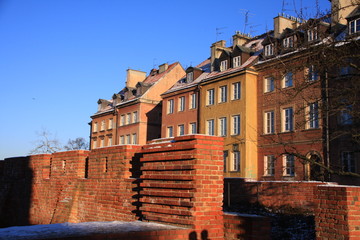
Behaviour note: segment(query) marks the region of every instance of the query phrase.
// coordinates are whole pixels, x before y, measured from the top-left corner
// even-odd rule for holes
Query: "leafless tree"
[[[61,145],[59,141],[56,137],[57,136],[52,137],[52,135],[47,129],[43,128],[40,132],[37,132],[37,134],[39,139],[35,141],[35,148],[30,151],[30,154],[49,154],[60,151],[63,149],[59,146]]]
[[[64,146],[65,149],[69,151],[72,150],[79,150],[83,149],[84,150],[88,150],[89,148],[89,144],[84,138],[80,137],[77,138],[73,140],[69,139],[67,145]]]

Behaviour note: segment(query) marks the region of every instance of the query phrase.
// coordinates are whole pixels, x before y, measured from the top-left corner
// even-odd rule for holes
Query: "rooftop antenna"
[[[285,13],[285,11],[292,11],[289,9],[284,8],[289,5],[286,1],[287,0],[283,0],[282,3],[282,8],[281,13]]]
[[[153,58],[153,69],[156,68],[157,65],[156,62],[157,59],[155,58]]]
[[[244,28],[243,33],[246,33],[246,29],[249,24],[248,21],[249,23],[249,17],[250,15],[254,15],[255,14],[250,14],[250,11],[246,9],[240,9],[241,13],[244,14]]]
[[[219,30],[226,29],[226,27],[219,27],[221,28],[216,28],[216,41],[218,41],[218,36],[224,33],[225,32],[222,32]]]

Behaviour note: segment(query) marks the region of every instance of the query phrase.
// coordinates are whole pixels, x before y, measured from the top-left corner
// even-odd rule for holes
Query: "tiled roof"
[[[168,69],[161,73],[153,75],[150,74],[150,75],[146,77],[146,78],[143,82],[143,83],[152,84],[156,82],[160,79],[167,73],[173,69],[178,62],[176,62],[168,66]]]

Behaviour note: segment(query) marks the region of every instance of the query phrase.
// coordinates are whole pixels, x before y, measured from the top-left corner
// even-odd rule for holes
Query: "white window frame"
[[[124,114],[120,116],[120,126],[124,126],[125,124],[125,114]]]
[[[232,118],[232,124],[231,135],[240,135],[241,131],[241,124],[240,124],[241,122],[240,115],[233,115]]]
[[[360,31],[360,18],[359,18],[357,19],[356,19],[349,21],[349,34],[353,34]]]
[[[292,48],[294,45],[294,37],[292,36],[288,37],[287,37],[283,39],[283,47],[286,48]]]
[[[230,165],[231,167],[230,171],[233,172],[239,172],[240,170],[240,151],[233,151],[232,154],[231,161]]]
[[[138,116],[138,112],[136,111],[134,112],[133,113],[133,123],[137,123],[139,121]]]
[[[189,129],[189,134],[196,134],[197,132],[197,123],[196,122],[192,122],[191,124],[190,122]]]
[[[315,28],[309,29],[307,31],[307,40],[310,42],[318,39],[317,27],[313,27]]]
[[[237,56],[233,58],[233,68],[235,68],[241,66],[241,56]]]
[[[131,144],[131,136],[132,135],[128,134],[126,136],[126,144]]]
[[[223,85],[225,86],[220,86],[219,89],[219,103],[222,103],[227,102],[227,85]]]
[[[267,110],[264,114],[264,133],[267,134],[271,134],[275,133],[275,112],[272,110],[268,111]]]
[[[180,124],[179,126],[178,124],[178,136],[182,136],[185,135],[185,128],[184,124]]]
[[[193,72],[190,72],[186,74],[186,79],[188,83],[189,83],[193,81]]]
[[[274,44],[268,44],[267,46],[266,44],[264,48],[265,56],[270,56],[274,55]]]
[[[275,89],[275,81],[274,77],[270,76],[269,77],[265,77],[264,80],[264,91],[265,93],[269,92],[273,92]]]
[[[227,70],[228,68],[228,61],[226,60],[224,60],[220,62],[220,70],[221,72]]]
[[[178,111],[180,112],[185,111],[185,98],[186,97],[183,96],[179,97],[179,102]]]
[[[342,151],[341,154],[341,156],[342,170],[346,172],[356,172],[356,165],[354,156],[354,152],[346,151]]]
[[[133,133],[132,136],[132,144],[137,144],[137,133]]]
[[[93,124],[93,132],[97,132],[98,130],[98,124],[99,123],[95,122]]]
[[[293,80],[294,77],[292,72],[290,71],[286,73],[285,73],[283,77],[283,88],[293,87],[291,86],[293,86],[293,82],[294,78]]]
[[[120,137],[120,144],[125,144],[125,137],[126,136],[122,135]]]
[[[207,135],[211,135],[211,136],[215,135],[215,123],[214,119],[211,119],[207,120]]]
[[[312,102],[314,103],[309,103],[307,107],[307,129],[315,129],[319,128],[320,124],[319,126],[319,103],[317,102]]]
[[[198,94],[194,93],[190,95],[190,100],[191,98],[190,105],[190,109],[196,109],[197,107],[197,95]]]
[[[282,108],[282,132],[290,132],[294,130],[294,114],[293,107]]]
[[[207,105],[214,105],[215,101],[214,97],[215,93],[215,89],[211,89],[207,90]]]
[[[174,135],[173,126],[168,126],[167,129],[167,137],[173,137]]]
[[[108,121],[108,129],[112,129],[113,127],[113,118],[110,118]]]
[[[233,94],[232,96],[232,100],[237,100],[241,98],[241,82],[234,82],[236,83],[232,83],[232,90]]]
[[[227,136],[227,119],[226,117],[223,117],[219,118],[219,130],[218,128],[219,132],[218,135],[223,137]]]
[[[274,176],[275,174],[275,156],[273,155],[265,155],[264,158],[264,175],[267,176]]]
[[[174,112],[174,99],[170,99],[166,102],[168,103],[167,109],[167,113],[169,114],[173,114]]]
[[[126,118],[127,124],[131,124],[132,122],[131,123],[132,119],[131,113],[127,113],[127,117]]]
[[[101,127],[100,131],[104,131],[106,127],[106,123],[105,120],[102,120],[101,123]]]
[[[291,177],[295,176],[295,156],[290,154],[286,154],[284,155],[283,156],[283,166],[284,170],[283,175],[286,176],[291,176]]]

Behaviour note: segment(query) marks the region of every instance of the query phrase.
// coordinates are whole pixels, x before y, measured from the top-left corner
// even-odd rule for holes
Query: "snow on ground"
[[[144,222],[138,221],[130,222],[114,221],[112,222],[95,222],[73,223],[64,223],[44,225],[23,226],[3,228],[0,228],[0,240],[28,240],[52,238],[68,237],[83,236],[95,234],[111,234],[124,232],[145,231],[163,230],[178,229],[182,229],[179,227],[161,224]]]

